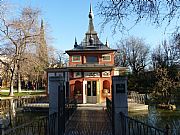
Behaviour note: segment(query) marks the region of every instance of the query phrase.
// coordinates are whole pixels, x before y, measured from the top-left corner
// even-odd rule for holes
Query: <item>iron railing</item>
[[[168,135],[172,134],[170,132],[170,127],[168,126],[165,127],[165,130],[160,129],[149,125],[137,120],[132,118],[125,115],[121,112],[120,112],[118,120],[119,120],[121,124],[120,123],[119,127],[121,130],[123,135]],[[113,125],[114,123],[113,116],[112,111],[113,113],[112,102],[109,98],[106,98],[106,104],[107,112],[112,122]]]
[[[169,127],[165,127],[167,128],[164,130],[151,126],[135,119],[129,117],[125,115],[121,112],[120,111],[120,115],[119,119],[121,124],[120,123],[120,127],[119,127],[124,135],[170,135],[169,130],[170,132]]]
[[[55,113],[49,116],[50,117],[46,116],[42,117],[35,120],[21,125],[14,128],[10,129],[4,131],[3,127],[1,125],[0,131],[0,135],[55,135],[55,126],[57,114]]]
[[[26,97],[19,97],[12,99],[0,100],[0,110],[1,112],[7,110],[11,107],[11,103],[14,103],[14,107],[16,108],[20,108],[24,106],[25,104],[32,103],[40,103],[44,102],[42,103],[48,102],[48,96],[28,96]]]
[[[42,116],[41,118],[33,120],[34,121],[28,122],[26,123],[18,126],[11,129],[5,129],[1,123],[0,126],[0,135],[55,135],[59,127],[56,126],[58,117],[60,117],[64,119],[64,120],[60,122],[66,122],[64,123],[60,123],[60,127],[62,128],[64,128],[63,125],[68,122],[69,118],[72,116],[75,111],[77,107],[77,104],[76,99],[67,99],[65,104],[65,108],[64,112],[58,115],[58,113],[54,113],[48,117],[46,116]],[[63,130],[65,129],[61,129]]]
[[[139,94],[138,92],[132,91],[128,94],[128,101],[134,103],[145,104],[146,102],[146,94]]]
[[[77,100],[75,99],[70,99],[70,98],[66,100],[65,109],[65,113],[64,111],[65,117],[65,121],[66,123],[75,111],[77,108]]]
[[[112,121],[112,102],[107,96],[106,99],[106,106],[108,115],[111,121]]]

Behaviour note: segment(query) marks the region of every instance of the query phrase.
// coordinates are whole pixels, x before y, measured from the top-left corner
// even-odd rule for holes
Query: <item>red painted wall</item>
[[[73,52],[69,52],[69,66],[76,66],[78,64],[86,64],[86,57],[89,56],[97,56],[99,61],[99,64],[105,64],[114,65],[114,51],[111,51],[99,53],[100,51],[99,49],[96,54],[96,52],[89,51],[91,52]],[[85,77],[78,78],[74,78],[73,75],[73,71],[69,73],[70,77],[70,81],[69,79],[70,89],[70,94],[72,98],[75,94],[74,92],[75,86],[75,82],[78,81],[79,81],[81,85],[78,86],[79,87],[81,86],[81,93],[77,97],[79,101],[79,103],[82,103],[83,97],[83,80],[92,81],[98,81],[99,79],[100,85],[100,102],[104,102],[106,97],[105,96],[103,93],[103,81],[105,81],[105,80],[109,82],[109,86],[107,86],[107,83],[105,87],[110,89],[110,94],[109,92],[108,96],[111,96],[111,88],[112,82],[111,77],[113,74],[112,70],[111,72],[111,76],[109,77],[102,77],[102,74],[101,77],[97,77],[83,78]],[[74,55],[80,55],[81,57],[81,62],[72,62],[72,56]],[[102,59],[102,55],[103,55],[106,54],[111,55],[111,60],[109,61],[103,61]],[[102,72],[97,70],[92,72]],[[78,69],[78,67],[76,70],[77,73]],[[81,71],[80,67],[79,70],[80,71]],[[88,71],[86,72],[90,72],[92,71]],[[81,94],[82,92],[82,96]]]
[[[85,64],[86,62],[86,57],[89,56],[97,56],[99,61],[99,64],[107,64],[114,65],[114,52],[113,51],[109,53],[91,53],[93,52],[89,53],[73,53],[71,54],[70,52],[69,57],[69,66],[75,66],[77,64]],[[81,57],[81,62],[72,62],[72,56],[74,55],[80,55]],[[103,61],[102,59],[102,55],[105,54],[111,55],[111,61]]]

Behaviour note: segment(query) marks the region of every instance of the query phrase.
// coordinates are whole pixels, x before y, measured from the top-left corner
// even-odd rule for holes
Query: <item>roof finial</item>
[[[96,31],[94,31],[93,18],[94,18],[93,15],[91,3],[90,2],[90,6],[89,19],[89,27],[88,31],[90,34],[94,32]]]
[[[76,48],[78,46],[76,37],[75,36],[75,41],[74,48]]]
[[[77,40],[75,36],[75,44],[77,44]]]
[[[106,44],[105,44],[108,48],[109,46],[109,44],[107,38],[106,39]]]
[[[93,19],[94,17],[92,9],[92,6],[90,2],[90,7],[89,18]]]

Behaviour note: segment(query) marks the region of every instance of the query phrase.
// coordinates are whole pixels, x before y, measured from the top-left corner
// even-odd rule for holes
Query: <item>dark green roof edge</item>
[[[117,49],[105,49],[99,50],[101,49],[97,50],[99,49],[92,49],[94,50],[90,49],[79,50],[75,50],[71,49],[73,50],[67,50],[65,51],[66,53],[71,52],[86,52],[90,51],[88,52],[97,51],[101,51],[99,52],[104,51],[117,51]]]

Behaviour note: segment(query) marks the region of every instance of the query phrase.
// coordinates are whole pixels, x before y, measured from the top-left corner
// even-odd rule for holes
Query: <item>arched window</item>
[[[82,94],[82,83],[79,81],[75,81],[74,94]]]
[[[110,93],[110,82],[108,80],[104,80],[103,83],[103,90],[108,90],[108,93]]]

